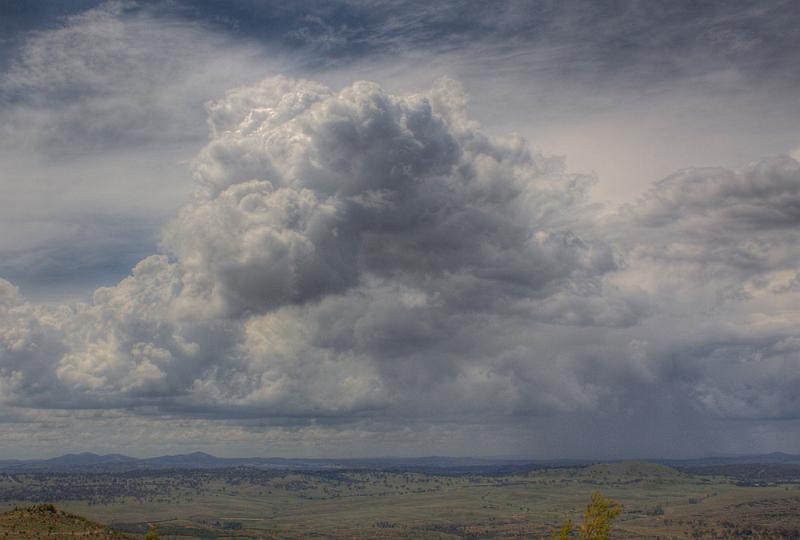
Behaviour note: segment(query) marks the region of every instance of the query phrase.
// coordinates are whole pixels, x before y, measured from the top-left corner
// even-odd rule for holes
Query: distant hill
[[[134,463],[138,460],[121,454],[114,454],[100,455],[86,452],[78,454],[67,454],[59,457],[43,460],[43,463],[52,466],[78,466],[104,464],[121,464]]]
[[[221,458],[202,452],[154,457],[141,459],[119,454],[100,455],[88,452],[36,460],[0,460],[0,472],[12,473],[33,472],[117,472],[143,470],[190,469],[245,467],[292,470],[364,469],[385,470],[397,470],[425,472],[476,473],[484,474],[503,473],[552,467],[620,464],[614,461],[556,460],[545,461],[436,456],[409,458],[326,459],[280,458]],[[800,455],[773,453],[772,454],[728,457],[714,457],[679,460],[643,460],[635,463],[657,467],[662,465],[683,470],[696,467],[753,464],[800,464]],[[662,470],[644,467],[643,472]]]
[[[780,452],[773,452],[775,453],[734,456],[714,456],[701,458],[685,459],[669,459],[647,460],[652,462],[680,468],[687,467],[750,464],[800,464],[800,455]]]
[[[5,539],[24,539],[48,537],[89,537],[94,539],[111,540],[132,540],[131,536],[115,531],[107,526],[96,523],[79,516],[61,511],[50,504],[41,504],[0,514],[0,531]]]
[[[142,459],[116,454],[100,455],[92,453],[69,454],[55,458],[38,460],[12,460],[0,461],[0,471],[9,473],[36,472],[116,472],[140,470],[185,469],[248,467],[299,470],[358,469],[405,470],[426,471],[431,470],[457,472],[498,472],[537,467],[533,462],[522,460],[501,460],[437,456],[414,458],[332,459],[266,458],[221,458],[202,452],[163,456]],[[573,462],[563,461],[554,464],[573,464]]]

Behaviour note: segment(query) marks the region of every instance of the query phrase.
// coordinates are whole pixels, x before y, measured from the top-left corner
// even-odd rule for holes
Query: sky
[[[0,2],[0,441],[0,458],[45,457],[80,451],[148,456],[203,450],[221,456],[351,457],[444,455],[557,459],[672,458],[781,451],[800,453],[800,12],[794,2],[503,1],[499,2],[193,0]]]

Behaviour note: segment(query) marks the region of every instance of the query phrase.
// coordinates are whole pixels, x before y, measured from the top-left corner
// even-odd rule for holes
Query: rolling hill
[[[134,537],[115,531],[104,525],[99,524],[79,516],[62,511],[50,504],[42,504],[13,510],[0,515],[0,531],[5,539],[53,538],[88,537],[105,540],[130,540]]]

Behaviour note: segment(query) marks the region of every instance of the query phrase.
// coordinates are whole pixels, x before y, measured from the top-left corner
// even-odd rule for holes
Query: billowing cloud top
[[[310,81],[276,78],[232,90],[208,106],[211,140],[193,163],[198,193],[164,229],[160,254],[145,258],[115,287],[97,289],[90,304],[52,306],[27,303],[10,283],[0,280],[0,400],[7,409],[113,409],[142,414],[298,425],[335,424],[354,431],[442,424],[442,430],[509,425],[530,438],[529,422],[537,418],[623,419],[633,425],[659,414],[681,419],[795,419],[799,417],[800,339],[798,335],[800,164],[788,157],[765,160],[739,172],[715,169],[684,170],[656,184],[639,203],[602,217],[585,196],[594,179],[566,173],[561,160],[532,153],[524,139],[488,137],[466,114],[466,98],[456,83],[445,79],[423,94],[395,95],[370,82],[357,82],[338,91]]]

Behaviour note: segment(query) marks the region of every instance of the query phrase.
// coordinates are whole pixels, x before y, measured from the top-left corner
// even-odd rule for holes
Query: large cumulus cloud
[[[119,286],[97,290],[92,305],[74,306],[53,325],[63,352],[51,356],[52,367],[14,375],[35,381],[46,375],[62,401],[127,405],[156,400],[159,405],[248,410],[246,414],[326,414],[363,408],[410,407],[436,386],[458,398],[462,382],[494,396],[507,377],[490,365],[519,347],[496,334],[544,320],[622,324],[639,306],[620,294],[610,301],[603,297],[602,275],[616,268],[612,252],[588,227],[592,212],[583,198],[590,180],[566,175],[559,161],[533,155],[521,139],[491,140],[465,117],[465,98],[455,83],[444,82],[424,95],[393,96],[372,83],[360,82],[336,92],[312,82],[279,78],[229,92],[223,100],[209,105],[212,140],[193,165],[201,190],[164,231],[164,254],[143,260]],[[511,400],[525,408],[530,398],[518,395]],[[576,310],[589,312],[579,318],[569,314]]]
[[[565,177],[552,161],[534,159],[521,140],[490,141],[464,118],[463,97],[452,85],[442,84],[427,95],[393,97],[372,83],[360,82],[337,93],[313,83],[277,79],[228,93],[228,98],[209,107],[214,138],[196,162],[196,178],[207,190],[168,227],[163,245],[181,261],[186,283],[215,297],[213,304],[234,313],[248,310],[255,312],[349,290],[368,276],[400,282],[461,281],[463,287],[513,288],[516,295],[531,296],[580,274],[586,277],[611,269],[614,263],[604,246],[585,243],[572,231],[585,216],[580,213],[586,179]]]
[[[457,84],[445,80],[423,94],[394,95],[371,83],[358,82],[337,91],[309,81],[277,78],[232,90],[208,107],[211,139],[192,164],[199,191],[164,230],[160,254],[146,258],[117,286],[97,290],[90,304],[39,306],[26,302],[11,284],[0,281],[0,398],[7,407],[52,408],[112,408],[161,414],[306,423],[408,422],[493,423],[560,414],[640,417],[669,409],[680,415],[698,411],[708,418],[797,418],[800,408],[795,391],[800,355],[797,327],[800,164],[789,158],[767,159],[743,171],[687,170],[657,183],[638,204],[604,216],[586,198],[593,178],[567,174],[561,160],[535,154],[520,137],[489,137],[466,115],[466,99]]]

